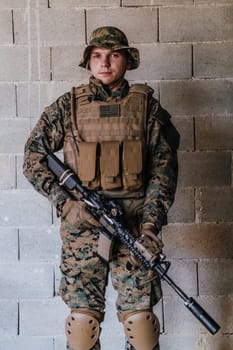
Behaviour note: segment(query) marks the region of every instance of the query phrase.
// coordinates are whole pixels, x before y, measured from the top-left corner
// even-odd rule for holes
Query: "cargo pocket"
[[[101,177],[101,187],[105,190],[110,190],[120,188],[122,187],[122,183],[120,173],[120,143],[116,141],[107,141],[101,143],[100,169]]]
[[[96,142],[83,142],[79,143],[79,163],[78,174],[79,178],[84,186],[90,188],[90,189],[94,189],[98,188],[100,184],[100,180],[98,174],[97,164],[97,160],[98,154],[97,155],[98,147],[98,143]]]
[[[141,188],[142,184],[142,162],[143,164],[142,155],[142,144],[140,140],[126,140],[128,141],[124,141],[123,146],[122,162],[123,172],[123,187],[126,189],[133,190]]]

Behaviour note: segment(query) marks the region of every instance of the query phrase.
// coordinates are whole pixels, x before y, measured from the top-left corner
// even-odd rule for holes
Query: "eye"
[[[92,54],[92,58],[94,59],[98,59],[100,56],[100,54],[96,53],[94,54]]]

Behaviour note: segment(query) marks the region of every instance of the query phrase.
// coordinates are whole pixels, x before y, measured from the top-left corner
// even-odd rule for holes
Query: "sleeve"
[[[58,100],[44,110],[39,120],[33,129],[25,145],[24,154],[23,173],[27,179],[38,192],[48,198],[59,211],[61,206],[69,195],[59,185],[55,177],[48,168],[45,159],[47,154],[56,152],[62,149],[64,138],[64,124],[65,116],[69,113],[70,99],[69,92],[58,99]]]
[[[169,113],[164,110],[156,100],[152,98],[150,102],[150,112],[148,118],[148,137],[147,144],[148,148],[146,172],[146,189],[142,223],[150,223],[154,224],[156,234],[160,231],[163,225],[166,224],[168,211],[174,200],[176,190],[178,171],[177,150],[179,142],[179,134],[171,122]]]

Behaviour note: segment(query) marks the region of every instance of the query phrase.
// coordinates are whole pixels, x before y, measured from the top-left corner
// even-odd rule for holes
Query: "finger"
[[[155,242],[156,245],[160,248],[162,248],[164,245],[160,238],[154,234],[154,233],[149,230],[143,230],[143,232],[146,236],[150,237],[151,240]]]

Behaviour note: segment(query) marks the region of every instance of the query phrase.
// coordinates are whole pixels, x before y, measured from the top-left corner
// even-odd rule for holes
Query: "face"
[[[96,47],[94,47],[91,52],[89,62],[89,67],[94,77],[102,82],[103,84],[108,86],[112,90],[117,89],[122,81],[124,77],[127,68],[129,68],[129,61],[124,51],[123,50],[119,51],[114,51],[107,49]]]

